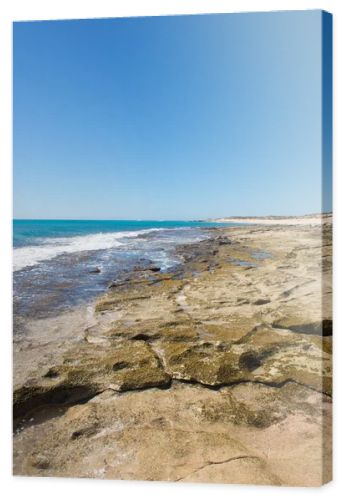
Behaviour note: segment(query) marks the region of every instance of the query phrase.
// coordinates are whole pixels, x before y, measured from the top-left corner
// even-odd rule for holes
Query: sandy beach
[[[182,264],[173,274],[143,267],[112,283],[107,293],[86,305],[56,316],[28,321],[25,335],[14,340],[14,475],[85,477],[144,480],[317,486],[331,480],[332,335],[331,286],[332,258],[331,219],[309,218],[273,219],[241,219],[254,225],[206,230],[211,238],[177,248]]]
[[[275,225],[286,226],[320,226],[323,224],[332,224],[332,214],[314,214],[310,215],[297,217],[296,216],[286,217],[281,216],[255,217],[230,217],[215,219],[210,219],[214,222],[219,223],[236,223],[251,224],[271,226]]]

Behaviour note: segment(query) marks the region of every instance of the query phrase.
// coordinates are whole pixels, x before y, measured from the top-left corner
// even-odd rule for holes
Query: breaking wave
[[[89,251],[108,249],[119,247],[125,245],[128,238],[135,238],[141,235],[163,230],[160,228],[152,228],[136,231],[128,231],[109,233],[97,233],[81,236],[53,238],[42,238],[39,245],[34,245],[15,248],[13,252],[13,270],[17,271],[27,267],[37,265],[40,261],[50,260],[62,254]]]

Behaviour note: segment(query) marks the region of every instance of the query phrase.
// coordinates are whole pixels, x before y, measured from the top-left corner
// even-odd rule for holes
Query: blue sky
[[[14,24],[14,214],[15,218],[186,219],[233,215],[301,214],[322,211],[322,147],[321,142],[322,86],[322,15],[320,11],[228,15],[188,16],[70,21],[26,22]],[[328,167],[326,176],[325,209],[331,209]],[[326,149],[326,163],[330,166],[328,145]]]

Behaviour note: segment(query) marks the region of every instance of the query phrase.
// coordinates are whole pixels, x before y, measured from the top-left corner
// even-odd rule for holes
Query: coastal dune
[[[87,308],[28,324],[27,341],[15,343],[14,358],[16,376],[14,390],[14,474],[19,475],[77,477],[310,486],[317,486],[331,480],[332,331],[331,286],[332,258],[331,217],[316,217],[277,221],[245,219],[251,226],[207,229],[210,237],[206,240],[176,248],[182,263],[172,274],[153,268],[137,269],[110,285],[109,291]],[[43,331],[53,332],[50,340],[42,335]],[[227,218],[215,222],[241,221]]]

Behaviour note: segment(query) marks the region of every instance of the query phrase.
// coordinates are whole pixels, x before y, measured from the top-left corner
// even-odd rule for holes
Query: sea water
[[[136,266],[153,263],[166,272],[180,264],[180,259],[175,250],[178,245],[197,242],[210,237],[209,233],[205,228],[214,227],[213,223],[198,221],[84,220],[17,220],[13,224],[13,270],[14,314],[23,317],[44,317],[89,300],[106,290],[110,281],[116,279],[126,271],[130,271]]]

